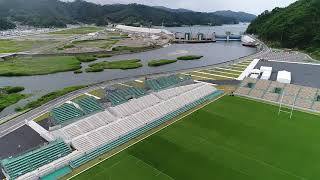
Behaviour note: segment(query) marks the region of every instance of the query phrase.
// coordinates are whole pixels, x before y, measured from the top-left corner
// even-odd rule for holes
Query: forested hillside
[[[64,27],[68,24],[75,23],[87,23],[89,24],[94,23],[100,25],[104,25],[108,23],[124,23],[128,25],[160,25],[163,23],[167,26],[194,25],[217,25],[238,23],[238,20],[234,18],[217,15],[213,13],[186,12],[182,11],[176,12],[172,12],[165,10],[148,6],[135,4],[123,5],[118,4],[114,5],[100,5],[80,0],[77,0],[73,2],[62,2],[58,0],[0,0],[0,17],[9,18],[14,21],[22,22],[22,24],[40,27]]]
[[[264,40],[268,41],[276,46],[290,48],[299,48],[320,56],[320,0],[300,0],[296,2],[285,8],[277,8],[269,12],[267,11],[257,17],[250,25],[247,31],[249,33],[253,33],[258,35]]]
[[[3,30],[12,29],[16,27],[15,24],[8,20],[4,18],[1,18],[0,16],[0,30]]]

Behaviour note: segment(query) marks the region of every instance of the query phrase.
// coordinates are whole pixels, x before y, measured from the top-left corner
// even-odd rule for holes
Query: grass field
[[[51,42],[41,41],[35,41],[27,40],[23,41],[7,40],[0,40],[0,53],[9,53],[25,51],[30,50],[33,48],[37,48],[50,43]]]
[[[49,74],[59,72],[69,71],[76,70],[81,68],[81,64],[75,57],[71,56],[52,56],[48,57],[22,57],[14,58],[4,61],[0,62],[0,76],[23,76],[38,75]]]
[[[142,61],[139,59],[130,59],[126,60],[108,61],[99,62],[99,63],[90,64],[89,66],[90,67],[85,70],[88,72],[100,72],[104,70],[105,69],[122,69],[120,70],[134,69],[142,67],[143,66],[140,62]]]
[[[49,33],[52,34],[86,34],[95,32],[103,30],[103,28],[101,27],[97,27],[94,26],[90,27],[82,27],[69,29],[53,32]]]
[[[171,64],[177,62],[177,60],[159,59],[161,60],[152,60],[148,62],[148,66],[155,67],[164,65],[169,64]]]
[[[320,125],[319,116],[295,111],[291,121],[287,114],[276,115],[279,107],[237,97],[226,96],[188,116],[163,130],[86,171],[73,178],[77,180],[103,179],[110,180],[120,180],[125,179],[138,180],[179,179],[177,180],[204,179],[231,180],[317,180],[320,176],[320,146],[319,141],[320,135],[319,131]]]

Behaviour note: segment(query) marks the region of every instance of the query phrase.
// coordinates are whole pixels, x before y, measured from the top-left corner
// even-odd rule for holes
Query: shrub
[[[148,66],[150,66],[155,67],[164,65],[174,63],[178,61],[176,60],[170,60],[163,59],[159,60],[153,60],[149,62],[148,61]]]
[[[255,84],[256,83],[249,83],[248,82],[247,87],[252,88],[254,88]]]
[[[204,56],[190,55],[188,56],[181,56],[176,59],[180,60],[197,60],[202,58]]]
[[[277,87],[274,89],[274,93],[281,94],[282,92],[282,88]]]
[[[22,91],[26,88],[18,86],[16,87],[5,87],[4,90],[9,94],[17,93]]]

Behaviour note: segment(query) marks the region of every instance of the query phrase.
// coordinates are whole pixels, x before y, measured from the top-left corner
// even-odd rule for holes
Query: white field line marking
[[[242,71],[232,69],[224,68],[216,67],[218,68],[213,68],[216,69],[225,70],[237,72],[242,73]]]
[[[130,156],[134,157],[137,161],[139,164],[139,162],[144,164],[145,165],[149,167],[157,172],[158,172],[160,173],[155,176],[159,176],[157,175],[162,174],[168,177],[173,180],[175,179],[165,173],[154,167],[148,163],[129,154],[129,156]]]
[[[113,154],[109,157],[105,159],[101,160],[100,161],[77,173],[69,178],[67,179],[69,180],[86,171],[97,165],[110,158],[116,155],[125,150],[151,136],[168,127],[184,118],[197,111],[220,99],[226,95],[224,94],[219,97],[207,103],[192,110],[188,113],[177,119],[171,123],[170,123],[148,135],[145,137],[139,140],[138,140],[130,145],[129,145],[121,150]]]
[[[293,173],[281,168],[277,167],[262,160],[258,159],[255,158],[241,152],[235,150],[226,146],[222,145],[218,145],[210,141],[206,138],[205,137],[201,137],[199,138],[203,139],[206,143],[214,145],[217,148],[224,149],[222,150],[232,152],[239,155],[244,158],[255,161],[256,162],[263,165],[277,170],[282,172],[286,174],[294,177],[299,179],[306,180],[305,178],[298,175],[294,174]]]
[[[144,82],[140,80],[135,80],[135,82],[142,83]]]
[[[245,65],[235,64],[230,65],[233,66],[238,67],[236,66],[243,68],[245,68],[249,65]]]
[[[201,76],[194,75],[185,73],[181,73],[181,74],[195,77],[206,79],[211,80],[215,80],[215,79]]]
[[[214,72],[226,74],[238,76],[241,75],[239,73],[237,74],[232,73],[228,72],[221,71],[217,70],[205,70],[208,71],[213,72],[214,74]]]
[[[202,74],[215,76],[224,78],[233,79],[235,78],[232,77],[221,75],[216,74],[212,73],[208,73],[197,71],[193,71],[193,72]]]
[[[122,83],[117,83],[120,85],[128,87],[132,87],[132,86]]]

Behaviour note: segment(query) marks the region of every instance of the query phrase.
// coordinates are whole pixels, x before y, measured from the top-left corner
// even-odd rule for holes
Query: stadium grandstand
[[[144,89],[135,87],[129,87],[129,88],[113,90],[107,92],[107,100],[109,100],[112,104],[114,106],[127,102],[129,99],[138,98],[147,94],[147,93]]]
[[[102,111],[103,109],[102,105],[93,97],[87,97],[74,101],[76,102],[69,102],[64,104],[59,107],[54,108],[51,113],[54,121],[57,124],[64,124],[64,123],[74,119],[77,119],[86,115],[88,115],[97,112]]]
[[[39,179],[42,177],[53,174],[62,168],[76,168],[101,155],[115,148],[164,123],[205,102],[212,100],[223,93],[209,84],[202,82],[194,82],[187,76],[181,77],[175,76],[162,77],[148,81],[147,86],[150,87],[148,91],[142,88],[133,88],[116,89],[108,92],[107,99],[113,102],[107,106],[103,105],[94,98],[90,97],[67,102],[61,106],[57,107],[52,110],[52,116],[58,123],[64,125],[47,132],[53,136],[55,140],[51,142],[47,145],[37,150],[18,157],[1,160],[2,170],[8,179]]]
[[[192,80],[191,76],[182,76],[173,75],[166,77],[162,77],[155,79],[150,79],[146,80],[146,87],[151,89],[155,91],[157,91],[172,87],[179,85],[182,85],[183,83],[192,81]]]
[[[52,142],[47,145],[42,147],[38,149],[24,154],[17,157],[12,157],[5,159],[1,160],[0,164],[1,162],[2,169],[4,173],[8,179],[14,179],[29,172],[36,170],[42,166],[43,166],[54,161],[71,153],[71,148],[61,140],[57,140],[59,141]]]

